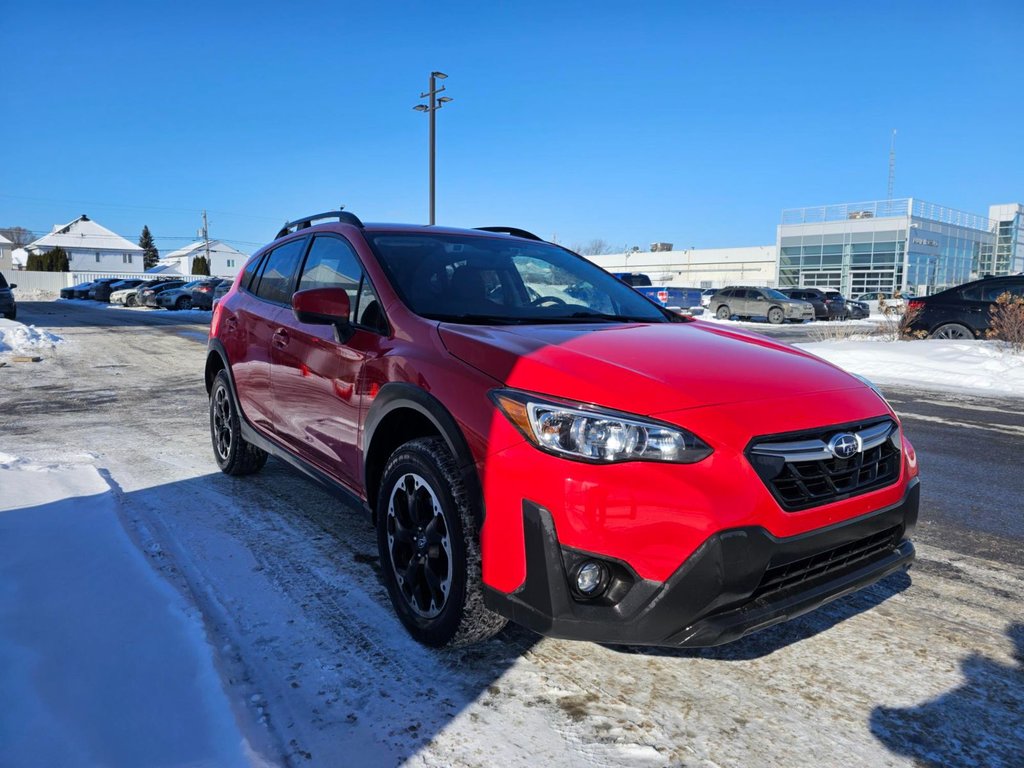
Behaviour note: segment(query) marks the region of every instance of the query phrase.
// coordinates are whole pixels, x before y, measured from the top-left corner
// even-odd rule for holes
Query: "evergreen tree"
[[[144,269],[148,270],[157,265],[159,258],[159,252],[155,245],[153,237],[147,225],[144,225],[140,237],[138,244],[143,250],[143,263]]]
[[[205,256],[198,256],[194,258],[191,272],[195,275],[203,275],[210,276],[210,266]]]
[[[65,250],[58,246],[42,254],[30,254],[27,259],[26,266],[27,270],[37,271],[60,272],[65,272],[70,271],[69,258]]]

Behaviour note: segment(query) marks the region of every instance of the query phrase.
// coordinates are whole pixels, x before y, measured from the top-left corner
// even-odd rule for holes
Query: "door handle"
[[[273,334],[272,341],[273,345],[278,348],[283,348],[287,346],[290,337],[285,329],[279,329]]]

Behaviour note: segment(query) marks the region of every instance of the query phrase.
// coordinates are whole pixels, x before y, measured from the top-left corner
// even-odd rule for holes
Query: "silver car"
[[[176,310],[186,310],[191,309],[193,305],[192,294],[192,289],[201,284],[204,280],[197,280],[185,284],[175,288],[170,288],[156,294],[153,298],[157,307],[160,308]]]
[[[710,310],[720,319],[727,319],[731,317],[750,318],[764,318],[772,324],[780,324],[786,321],[797,322],[810,321],[814,319],[814,309],[812,304],[805,301],[791,299],[774,289],[754,287],[728,287],[716,293],[711,299]]]

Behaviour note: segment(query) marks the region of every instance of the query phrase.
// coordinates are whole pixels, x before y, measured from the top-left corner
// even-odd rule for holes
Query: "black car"
[[[836,291],[827,290],[824,291],[826,302],[836,303],[838,302],[844,305],[849,319],[857,320],[862,319],[867,319],[870,315],[870,308],[866,303],[844,297],[840,292]]]
[[[91,282],[85,282],[60,289],[59,296],[62,299],[71,299],[75,298],[75,292],[85,287],[86,291],[91,284]]]
[[[196,309],[207,310],[212,309],[213,298],[216,288],[222,283],[227,282],[230,286],[230,282],[220,278],[212,278],[202,281],[191,290],[192,302],[192,307]]]
[[[171,280],[161,282],[144,289],[139,294],[138,305],[156,308],[159,306],[156,301],[156,295],[163,291],[175,288],[179,288],[185,284],[185,280]]]
[[[115,291],[136,287],[145,281],[141,279],[118,279],[111,281],[98,281],[90,291],[90,297],[98,301],[109,303],[111,294]]]
[[[920,313],[907,324],[910,332],[926,332],[930,338],[947,339],[970,339],[983,338],[990,325],[990,309],[1000,295],[1007,292],[1015,296],[1024,298],[1024,275],[980,279],[922,298],[910,298],[906,311]]]
[[[94,281],[89,287],[86,298],[93,300],[103,300],[98,298],[97,293],[101,288],[105,289],[109,286],[122,280],[122,278],[101,278]],[[109,296],[109,291],[107,295]]]
[[[836,298],[830,298],[826,292],[816,288],[784,288],[779,291],[790,298],[809,302],[814,306],[815,320],[846,320],[849,314],[845,301],[838,292],[831,292]]]
[[[17,284],[8,284],[2,273],[0,273],[0,313],[5,318],[9,320],[15,320],[17,312],[16,302],[12,290]]]

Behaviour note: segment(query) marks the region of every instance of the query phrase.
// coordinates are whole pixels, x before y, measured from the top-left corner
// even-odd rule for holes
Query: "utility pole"
[[[453,99],[446,96],[437,98],[438,94],[446,90],[444,86],[436,88],[436,79],[447,79],[447,74],[434,70],[430,75],[429,82],[429,90],[425,93],[421,93],[420,98],[429,98],[429,105],[419,104],[414,107],[415,111],[428,113],[429,117],[429,225],[435,225],[435,112]]]
[[[889,158],[889,167],[888,186],[887,201],[891,203],[894,195],[895,175],[895,165],[896,161],[895,148],[897,130],[893,128]]]

